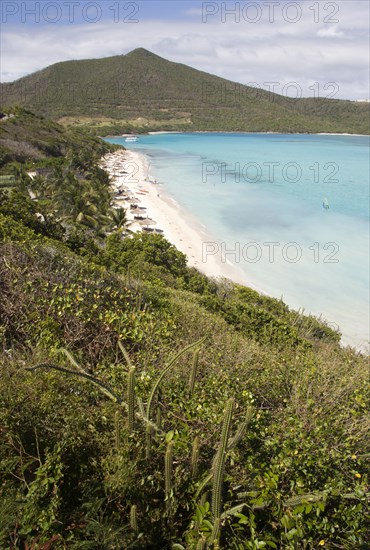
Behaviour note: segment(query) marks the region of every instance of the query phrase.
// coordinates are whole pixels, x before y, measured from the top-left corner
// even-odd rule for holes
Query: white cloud
[[[341,30],[340,32],[336,27],[331,27],[327,29],[321,29],[317,32],[317,36],[319,37],[323,37],[332,38],[340,37],[344,36],[344,34]]]
[[[136,24],[101,22],[91,24],[62,26],[54,25],[43,25],[36,29],[21,25],[15,26],[4,24],[1,41],[1,62],[2,78],[8,82],[61,60],[90,58],[124,54],[138,47],[144,47],[163,57],[242,83],[254,82],[265,88],[264,83],[274,81],[279,83],[276,91],[282,93],[288,82],[296,82],[302,87],[304,96],[312,96],[311,83],[318,82],[321,91],[328,82],[337,82],[338,90],[335,97],[359,99],[369,97],[369,56],[367,24],[369,12],[369,4],[360,0],[340,1],[340,10],[336,17],[340,23],[324,23],[329,13],[321,12],[318,23],[314,22],[314,13],[306,9],[297,24],[283,19],[281,9],[273,23],[268,21],[268,13],[257,24],[242,20],[236,24],[232,19],[222,24],[221,15],[204,24],[200,15],[192,20],[143,20]]]

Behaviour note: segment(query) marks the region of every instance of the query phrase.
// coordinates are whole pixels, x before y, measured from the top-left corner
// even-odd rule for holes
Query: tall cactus
[[[162,422],[162,415],[160,407],[157,407],[156,416],[156,424],[159,429],[161,428]]]
[[[218,546],[220,537],[221,529],[221,522],[220,518],[216,518],[214,522],[209,542],[209,545],[214,548],[216,546]]]
[[[131,432],[134,430],[135,410],[135,367],[130,366],[127,378],[127,390],[128,412],[128,431]]]
[[[234,405],[234,399],[230,398],[227,402],[225,410],[219,446],[215,459],[213,467],[214,469],[213,476],[212,497],[211,501],[214,520],[220,519],[222,503],[222,492],[224,472],[227,451]]]
[[[192,448],[191,469],[191,477],[194,479],[196,477],[198,469],[199,456],[200,444],[199,437],[195,437]]]
[[[174,442],[170,441],[167,446],[165,457],[165,489],[166,509],[169,514],[172,508],[172,479],[173,457],[173,443]]]
[[[120,448],[120,411],[117,410],[115,413],[114,419],[115,433],[115,447],[118,452]]]
[[[127,351],[123,345],[121,341],[118,341],[118,346],[120,349],[125,359],[128,366],[128,367],[132,367],[133,366],[129,355]]]
[[[152,440],[153,434],[153,427],[149,424],[147,424],[146,429],[146,459],[149,459],[151,455]]]
[[[130,525],[132,530],[136,533],[138,532],[137,510],[137,506],[136,505],[132,505],[130,511]]]

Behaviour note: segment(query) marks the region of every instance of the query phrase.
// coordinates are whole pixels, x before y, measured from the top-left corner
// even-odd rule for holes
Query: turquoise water
[[[130,149],[145,153],[150,158],[152,175],[164,185],[164,190],[186,209],[192,212],[214,237],[214,244],[204,248],[205,259],[217,246],[227,260],[242,268],[249,283],[265,293],[282,298],[290,305],[323,317],[334,326],[338,325],[343,335],[343,342],[364,349],[369,341],[369,136],[363,136],[191,133],[185,134],[165,134],[141,136],[137,142],[125,144],[123,138],[112,138],[107,141],[122,143]]]

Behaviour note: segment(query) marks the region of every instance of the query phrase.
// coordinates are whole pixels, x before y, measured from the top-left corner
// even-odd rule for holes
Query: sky
[[[39,1],[1,0],[0,66],[1,82],[9,82],[63,60],[97,58],[125,54],[138,47],[143,47],[169,60],[185,64],[239,83],[252,85],[292,97],[325,97],[360,100],[369,98],[369,0],[296,0],[248,0],[244,1],[144,0],[129,1],[109,0],[49,0]]]

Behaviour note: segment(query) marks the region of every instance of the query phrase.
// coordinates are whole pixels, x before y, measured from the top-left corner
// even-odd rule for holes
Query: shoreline
[[[162,135],[167,134],[202,134],[206,133],[215,134],[241,134],[254,135],[258,134],[263,135],[306,135],[327,136],[366,137],[370,137],[370,134],[335,133],[321,132],[320,133],[300,132],[281,132],[267,131],[263,132],[243,131],[199,130],[190,130],[186,131],[182,130],[174,131],[151,131],[140,134],[134,133],[128,134],[112,135],[108,135],[103,137],[99,136],[101,139],[110,138],[118,138],[134,136]]]
[[[145,215],[156,222],[154,226],[146,228],[152,233],[158,229],[163,236],[181,252],[185,254],[188,266],[193,267],[208,277],[217,280],[227,279],[233,282],[250,288],[265,296],[273,296],[248,279],[248,275],[241,269],[222,257],[218,239],[214,238],[193,214],[180,205],[171,195],[167,194],[164,186],[155,180],[150,174],[150,158],[140,152],[125,149],[121,149],[107,155],[102,160],[103,168],[108,171],[113,180],[113,187],[116,192],[116,207],[125,207],[130,213],[130,205],[134,200]],[[366,355],[370,354],[368,341],[360,341],[341,331],[342,335],[339,345],[344,348],[349,346]],[[118,195],[119,189],[123,187],[131,195],[123,200]],[[320,318],[320,314],[310,311],[307,314]],[[298,311],[301,309],[290,305],[290,309]],[[144,232],[140,225],[136,231]],[[324,317],[327,323],[331,316]]]
[[[208,277],[218,279],[226,278],[236,283],[253,287],[247,280],[245,274],[241,269],[222,258],[221,253],[213,251],[218,242],[194,216],[180,205],[169,195],[161,184],[156,182],[149,172],[150,161],[144,154],[125,149],[117,151],[108,155],[101,161],[113,180],[113,185],[117,193],[123,187],[131,197],[135,197],[135,201],[149,219],[155,221],[155,230],[160,230],[164,237],[180,251],[186,255],[188,266],[195,268]],[[116,195],[116,206],[126,208],[130,213],[130,198],[123,201]],[[139,230],[133,217],[132,224]]]

